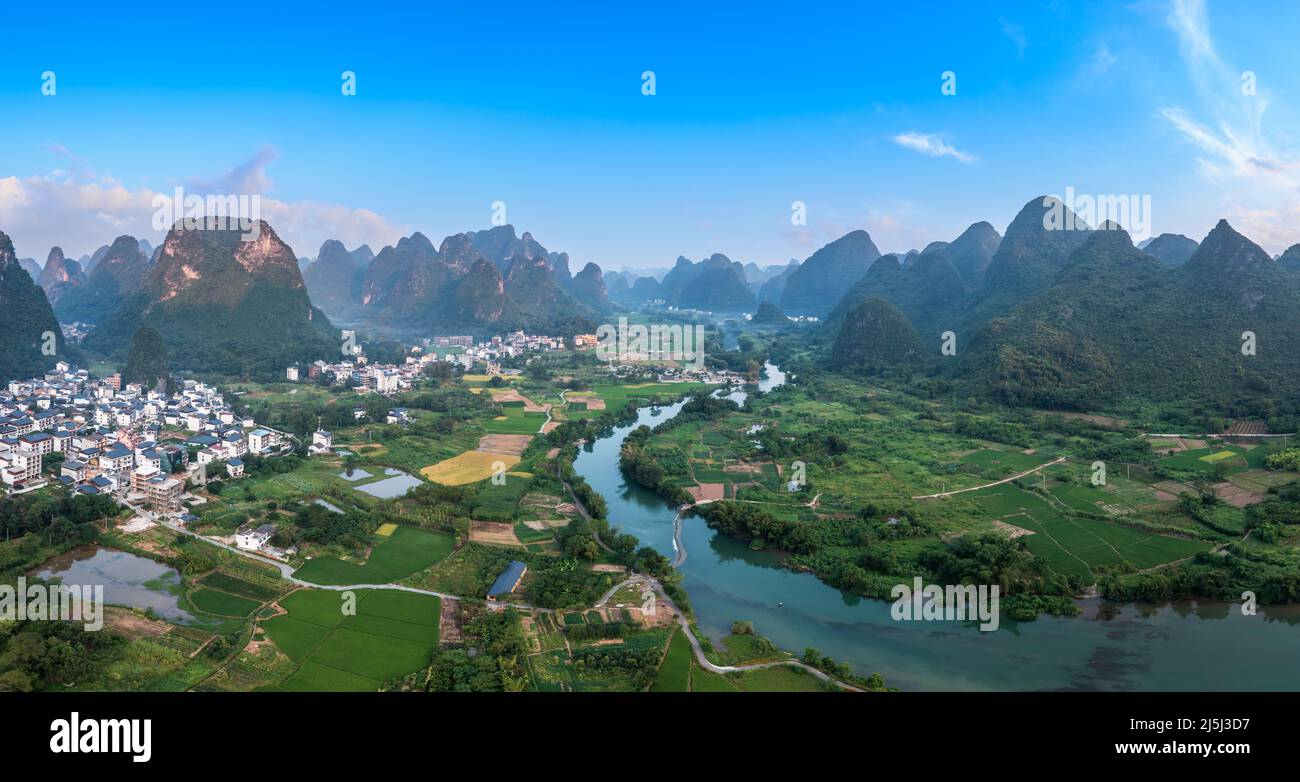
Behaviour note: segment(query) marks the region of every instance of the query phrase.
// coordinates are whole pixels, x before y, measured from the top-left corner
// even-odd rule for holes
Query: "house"
[[[239,458],[232,458],[226,462],[227,475],[232,478],[242,477],[244,474],[244,464]]]
[[[61,475],[69,477],[75,482],[80,482],[86,479],[87,468],[85,464],[76,460],[65,460],[61,465]]]
[[[183,481],[155,471],[153,475],[140,487],[145,496],[147,504],[155,510],[161,512],[174,512],[180,509],[180,498],[184,487]]]
[[[498,576],[487,595],[488,601],[496,601],[500,598],[513,593],[518,586],[527,571],[527,567],[525,563],[516,560],[509,563],[504,571]]]
[[[331,432],[318,429],[313,433],[312,442],[308,449],[310,454],[319,454],[328,453],[332,448],[333,439]]]
[[[396,407],[389,411],[386,417],[386,423],[391,424],[405,424],[409,423],[409,412],[407,408],[403,407]]]
[[[276,531],[274,526],[270,524],[264,524],[254,529],[243,527],[236,531],[235,542],[237,547],[246,550],[258,550],[265,546],[274,535]]]
[[[286,379],[290,382],[295,382],[299,380],[299,369],[295,366],[291,366],[286,369]]]
[[[98,457],[99,465],[102,471],[113,473],[125,472],[131,469],[134,463],[134,455],[132,451],[120,446],[115,446]]]
[[[39,482],[42,465],[42,459],[41,454],[26,448],[10,449],[0,454],[0,479],[8,491],[20,491]]]
[[[18,437],[20,445],[43,455],[53,452],[54,447],[54,440],[52,435],[42,431],[35,431]]]
[[[271,432],[262,428],[258,428],[248,434],[248,448],[251,453],[258,454],[269,449],[273,444],[274,437]]]

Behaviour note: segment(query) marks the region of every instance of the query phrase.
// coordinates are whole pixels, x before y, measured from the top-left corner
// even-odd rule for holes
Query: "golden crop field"
[[[461,485],[476,482],[491,477],[493,473],[492,465],[499,460],[508,469],[520,461],[520,456],[481,451],[468,451],[459,455],[421,469],[421,474],[430,480],[446,485]]]

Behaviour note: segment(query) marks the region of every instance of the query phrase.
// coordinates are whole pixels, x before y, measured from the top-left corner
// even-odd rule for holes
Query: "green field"
[[[235,617],[245,617],[258,607],[261,601],[256,601],[204,587],[199,589],[190,595],[190,600],[199,610],[220,616]]]
[[[420,571],[447,557],[452,551],[454,541],[451,535],[402,526],[389,537],[375,536],[372,552],[364,563],[348,562],[332,557],[319,557],[309,561],[294,573],[297,578],[321,585],[378,584],[394,582]]]
[[[1031,469],[1049,460],[1035,454],[1026,454],[1016,451],[991,450],[987,449],[967,454],[958,459],[963,465],[971,465],[982,471],[991,471],[1004,477]]]
[[[530,414],[521,407],[503,407],[502,412],[503,417],[499,420],[495,418],[488,418],[479,421],[486,432],[497,434],[536,434],[547,419],[544,413]]]
[[[651,690],[653,692],[687,692],[690,688],[690,678],[692,663],[691,648],[688,640],[683,632],[677,629],[671,640]]]
[[[278,591],[269,587],[256,584],[234,577],[222,572],[215,572],[203,578],[201,583],[205,586],[225,592],[253,599],[259,602],[267,600],[276,595]]]
[[[1234,445],[1225,447],[1213,447],[1183,451],[1159,460],[1160,464],[1170,468],[1205,474],[1214,474],[1217,465],[1222,464],[1234,469],[1248,467],[1247,449]]]
[[[425,666],[437,644],[441,600],[433,596],[386,590],[357,590],[354,616],[343,614],[344,593],[315,590],[299,590],[280,602],[289,613],[264,621],[263,626],[274,644],[300,666],[278,686],[284,690],[338,691],[374,691],[385,681],[400,677]]]
[[[1076,575],[1086,579],[1096,579],[1094,568],[1127,563],[1136,569],[1145,569],[1187,557],[1210,548],[1209,542],[1151,534],[1141,530],[1093,519],[1066,515],[1035,494],[1008,484],[975,493],[977,503],[990,516],[1034,533],[1023,538],[1030,552],[1046,561],[1053,570],[1066,575]]]

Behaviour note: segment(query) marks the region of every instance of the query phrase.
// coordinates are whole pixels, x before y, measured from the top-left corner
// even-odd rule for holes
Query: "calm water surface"
[[[1300,690],[1300,606],[1285,606],[1244,617],[1235,606],[1209,602],[1154,605],[1078,601],[1085,614],[1071,619],[1044,617],[1024,624],[1003,619],[999,631],[982,633],[973,625],[944,622],[896,622],[891,619],[888,602],[857,597],[828,586],[812,575],[783,569],[779,554],[751,551],[746,543],[713,532],[699,516],[683,519],[682,542],[688,556],[679,569],[702,630],[715,639],[723,637],[734,620],[752,620],[757,630],[783,648],[798,653],[810,645],[865,674],[880,672],[890,685],[907,690]],[[574,469],[607,499],[610,522],[673,558],[675,508],[654,493],[625,481],[618,467],[618,450],[627,434],[641,424],[656,425],[681,410],[679,402],[652,416],[648,407],[638,411],[638,419],[580,451]],[[770,363],[761,389],[768,390],[784,382],[786,377]]]

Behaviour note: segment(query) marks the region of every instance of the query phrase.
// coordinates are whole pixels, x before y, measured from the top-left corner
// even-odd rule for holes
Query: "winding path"
[[[939,498],[967,492],[975,491],[1011,482],[1018,479],[1046,468],[1066,461],[1067,456],[1061,456],[1054,460],[1037,466],[1018,474],[996,481],[982,485],[932,494],[914,496],[910,499],[924,499]]]
[[[783,660],[735,666],[720,666],[709,661],[683,613],[664,592],[658,581],[646,575],[635,574],[610,588],[595,604],[596,608],[604,606],[617,591],[631,583],[644,582],[649,586],[668,609],[672,611],[689,642],[701,667],[711,672],[721,674],[789,665],[802,668],[818,678],[845,690],[861,692],[860,688],[839,680],[799,660]],[[463,600],[462,596],[390,583],[377,584],[323,585],[299,579],[293,575],[295,568],[286,563],[235,547],[215,539],[195,533],[175,524],[163,522],[165,526],[179,533],[193,537],[249,559],[276,567],[286,580],[301,587],[341,592],[361,589],[394,590],[434,596],[444,599]],[[493,605],[552,613],[552,609],[540,608],[526,604],[498,602]]]
[[[297,570],[289,564],[249,551],[241,549],[210,537],[197,534],[179,525],[168,522],[162,522],[165,526],[174,531],[200,540],[252,560],[276,567],[284,579],[298,586],[329,591],[348,591],[364,589],[401,591],[428,595],[451,600],[462,600],[467,599],[463,596],[391,583],[373,584],[323,585],[301,579],[292,574]],[[496,606],[508,607],[552,613],[553,609],[547,609],[520,603],[509,603],[497,601],[492,604]]]
[[[679,625],[692,647],[698,664],[703,668],[713,673],[723,674],[783,666],[791,666],[801,668],[821,680],[847,691],[864,692],[861,688],[847,683],[833,677],[820,670],[801,661],[792,659],[740,665],[718,665],[709,660],[685,616],[665,593],[658,581],[648,576],[638,576],[647,582],[659,598],[675,615]]]

